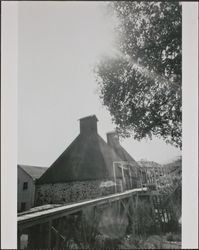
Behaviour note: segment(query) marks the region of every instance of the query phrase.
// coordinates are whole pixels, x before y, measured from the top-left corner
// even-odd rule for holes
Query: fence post
[[[21,249],[21,230],[18,230],[17,237],[17,249]]]
[[[47,234],[48,232],[47,237],[47,249],[51,249],[51,234],[52,224],[52,220],[49,220],[48,225],[48,229]]]

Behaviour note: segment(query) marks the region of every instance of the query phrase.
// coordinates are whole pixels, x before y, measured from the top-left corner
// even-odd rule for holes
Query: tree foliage
[[[150,138],[154,135],[162,138],[167,142],[181,148],[181,123],[182,117],[181,106],[182,102],[181,87],[181,38],[182,34],[181,5],[177,2],[143,2],[117,1],[109,4],[115,15],[117,16],[118,22],[115,29],[117,34],[117,53],[113,56],[107,56],[102,58],[96,68],[97,77],[100,88],[100,95],[104,104],[108,109],[121,135],[125,137],[130,135],[139,140],[146,137]]]

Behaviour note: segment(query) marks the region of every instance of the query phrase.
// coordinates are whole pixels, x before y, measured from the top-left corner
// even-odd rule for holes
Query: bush
[[[132,232],[135,234],[150,234],[154,232],[155,228],[155,219],[153,214],[152,209],[150,202],[143,200],[138,200],[136,205],[133,201],[130,211],[131,217],[130,215],[131,226]]]
[[[172,234],[170,231],[167,235],[166,233],[166,240],[168,241],[181,242],[181,235],[177,234]]]
[[[173,239],[173,235],[170,231],[166,236],[166,240],[169,241],[175,241]]]

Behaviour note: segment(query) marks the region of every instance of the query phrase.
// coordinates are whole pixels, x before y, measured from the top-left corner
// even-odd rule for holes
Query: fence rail
[[[111,203],[115,201],[129,197],[138,193],[146,192],[148,188],[144,187],[146,188],[139,188],[130,190],[120,193],[110,195],[98,198],[80,202],[72,204],[64,205],[41,211],[39,211],[32,213],[27,213],[19,214],[17,219],[18,223],[18,229],[21,230],[35,225],[44,223],[49,221],[55,219],[71,214],[78,212],[87,207],[100,205],[108,203]]]

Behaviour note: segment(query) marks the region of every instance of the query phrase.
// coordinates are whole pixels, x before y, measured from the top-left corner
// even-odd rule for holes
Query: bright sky
[[[97,92],[97,84],[93,72],[93,66],[99,58],[101,54],[108,53],[112,50],[114,42],[113,22],[109,17],[104,15],[104,11],[103,7],[107,2],[57,2],[23,1],[18,3],[19,7],[18,54],[19,58],[18,69],[18,163],[23,164],[41,166],[50,166],[56,159],[69,145],[79,133],[79,124],[78,119],[88,115],[95,114],[99,120],[98,125],[98,132],[106,141],[106,132],[112,131],[115,126],[111,122],[111,118],[108,112],[102,105]],[[166,144],[161,140],[155,138],[151,141],[142,140],[140,143],[132,139],[124,139],[121,144],[137,161],[143,158],[161,163],[164,163],[181,154],[180,150]]]

